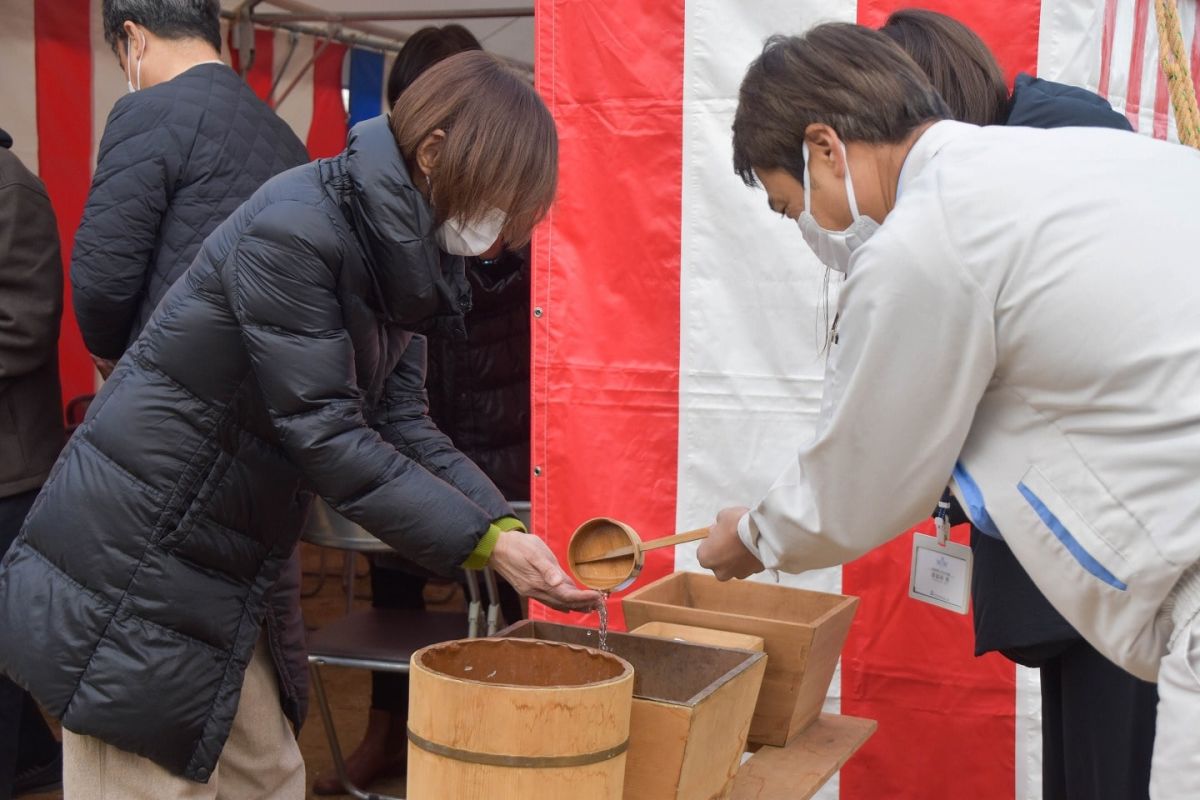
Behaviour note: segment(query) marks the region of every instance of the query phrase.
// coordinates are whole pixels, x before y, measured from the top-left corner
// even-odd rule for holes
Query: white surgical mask
[[[498,240],[507,218],[506,213],[498,209],[492,209],[480,219],[469,223],[459,218],[448,219],[437,230],[435,236],[440,248],[449,254],[463,256],[478,256],[485,252]]]
[[[144,53],[146,42],[144,34],[141,34],[142,43],[141,52],[137,61],[136,68],[136,80],[137,84],[135,89],[133,77],[130,72],[131,58],[131,37],[127,36],[127,53],[126,62],[127,82],[128,92],[131,93],[141,89],[140,74],[140,70],[142,62],[142,55]]]
[[[844,179],[847,198],[853,222],[843,231],[830,231],[820,226],[811,212],[811,177],[809,167],[810,160],[808,146],[806,142],[802,146],[804,162],[804,210],[796,220],[805,240],[821,262],[831,269],[843,273],[847,270],[852,253],[869,239],[880,226],[874,219],[859,213],[850,173],[848,157],[842,144],[843,155],[846,165]]]

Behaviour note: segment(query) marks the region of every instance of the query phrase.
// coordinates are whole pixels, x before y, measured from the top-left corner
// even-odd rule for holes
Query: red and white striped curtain
[[[924,0],[914,3],[879,0],[539,0],[536,6],[538,84],[559,125],[561,151],[559,199],[534,245],[534,522],[561,556],[573,527],[593,515],[615,516],[651,538],[709,523],[720,507],[755,502],[812,432],[822,398],[824,274],[793,224],[767,212],[765,194],[745,188],[731,170],[730,128],[740,77],[769,34],[801,32],[821,21],[842,20],[877,26],[900,6],[920,5],[957,16],[987,39],[1011,79],[1018,70],[1100,91],[1145,134],[1174,138],[1150,0]],[[785,579],[797,585],[862,597],[826,708],[879,721],[879,731],[821,796],[846,800],[1001,800],[1041,798],[1038,676],[995,655],[975,659],[969,619],[912,601],[905,596],[911,545],[906,536],[847,566]],[[676,569],[696,569],[694,545],[649,553],[642,583]],[[1196,70],[1196,3],[1184,0],[1179,9]]]

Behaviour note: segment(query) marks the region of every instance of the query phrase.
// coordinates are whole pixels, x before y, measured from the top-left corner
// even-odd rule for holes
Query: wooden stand
[[[872,720],[823,713],[813,724],[793,738],[785,747],[762,746],[737,772],[729,800],[805,800],[813,796],[875,732],[878,724]]]

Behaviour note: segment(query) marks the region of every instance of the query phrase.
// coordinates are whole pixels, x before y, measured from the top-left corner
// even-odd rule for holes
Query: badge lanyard
[[[914,533],[912,562],[909,589],[909,597],[965,615],[969,609],[969,594],[973,557],[970,547],[949,540],[950,526],[948,517],[952,496],[948,487],[944,492],[933,515],[935,524],[936,536]]]

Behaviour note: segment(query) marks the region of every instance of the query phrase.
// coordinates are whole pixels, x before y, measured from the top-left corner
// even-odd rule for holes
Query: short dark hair
[[[923,9],[905,9],[892,14],[879,31],[899,44],[926,74],[948,105],[955,119],[980,125],[1001,124],[1008,114],[1009,92],[1003,73],[992,52],[980,37],[966,25],[947,15]]]
[[[802,147],[809,124],[826,123],[846,142],[898,143],[924,123],[950,117],[947,107],[918,66],[892,40],[869,28],[847,23],[825,23],[800,36],[775,36],[768,39],[760,56],[751,63],[742,82],[733,125],[733,158],[735,171],[749,187],[758,184],[752,169],[784,169],[798,180],[803,181]]]
[[[167,39],[198,38],[213,46],[217,51],[221,51],[220,22],[220,0],[103,0],[102,13],[105,39],[115,51],[126,35],[123,27],[125,22],[129,21],[146,28],[157,36]]]
[[[398,99],[390,120],[393,135],[406,162],[414,164],[420,144],[437,129],[446,134],[429,181],[437,222],[456,217],[475,222],[495,207],[508,215],[500,237],[514,248],[528,243],[534,225],[546,215],[556,190],[558,142],[553,118],[534,88],[520,74],[486,52],[472,51],[449,56],[423,72]]]
[[[387,100],[389,109],[393,107],[400,95],[418,76],[435,63],[459,52],[483,49],[481,44],[469,30],[458,24],[450,24],[443,27],[429,26],[419,29],[407,38],[391,67],[387,83]]]

